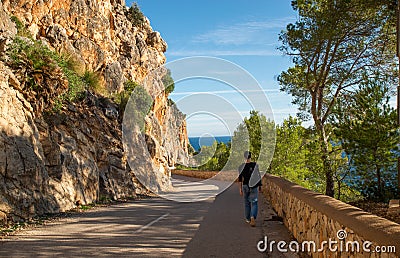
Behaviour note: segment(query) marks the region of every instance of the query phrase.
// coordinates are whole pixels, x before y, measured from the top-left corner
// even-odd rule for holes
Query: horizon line
[[[206,136],[189,136],[188,134],[188,138],[194,138],[194,137],[198,138],[202,137],[204,138],[208,138],[223,137],[233,137],[233,135],[220,135]]]

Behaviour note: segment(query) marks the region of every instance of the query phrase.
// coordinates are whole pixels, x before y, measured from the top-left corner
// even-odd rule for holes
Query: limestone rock
[[[7,214],[14,219],[26,218],[36,214],[47,212],[53,212],[57,210],[57,203],[54,196],[48,194],[48,175],[44,165],[44,156],[39,141],[39,134],[31,112],[31,108],[25,108],[31,105],[25,101],[23,95],[9,86],[8,80],[11,75],[11,71],[0,61],[0,146],[2,151],[0,153],[0,193],[0,212]]]
[[[103,50],[96,44],[92,41],[87,38],[83,37],[75,41],[73,45],[78,51],[83,60],[85,60],[86,66],[86,70],[93,71],[98,71],[101,67],[105,65],[105,54]]]
[[[155,32],[151,32],[147,39],[147,43],[148,45],[153,47],[157,49],[157,50],[161,52],[165,52],[167,50],[167,46],[166,42],[162,39],[160,33],[156,31]]]
[[[110,92],[117,93],[122,91],[123,89],[123,83],[122,70],[121,66],[119,62],[115,62],[106,66],[104,75],[107,86]]]
[[[12,37],[17,33],[17,30],[15,25],[11,20],[9,16],[4,10],[2,2],[0,2],[0,53],[4,53],[6,46],[9,42]]]
[[[58,24],[51,24],[47,29],[46,38],[48,39],[52,46],[56,48],[64,43],[68,40],[68,37],[65,28]]]
[[[158,32],[153,31],[147,18],[141,27],[134,27],[125,15],[126,8],[124,0],[55,0],[51,1],[35,0],[5,0],[0,2],[0,52],[4,53],[5,48],[17,33],[15,24],[10,20],[11,15],[17,17],[30,32],[34,40],[40,40],[51,49],[71,58],[75,63],[77,73],[82,74],[86,71],[97,73],[109,94],[122,91],[124,81],[131,80],[142,83],[154,102],[152,110],[146,120],[147,127],[146,136],[137,131],[131,135],[138,142],[128,150],[123,148],[120,116],[116,104],[106,98],[87,91],[83,102],[67,103],[57,114],[46,108],[67,90],[67,83],[62,75],[40,84],[43,89],[40,95],[25,88],[24,77],[0,62],[0,221],[15,220],[45,213],[65,211],[81,204],[95,202],[106,196],[115,199],[144,194],[148,191],[141,183],[147,182],[155,186],[153,191],[166,191],[170,186],[170,167],[174,166],[176,161],[185,162],[187,158],[187,137],[185,117],[176,107],[169,105],[161,79],[167,70],[163,69],[146,79],[151,83],[146,84],[144,80],[148,74],[164,64],[167,45]],[[151,176],[145,177],[150,170]]]

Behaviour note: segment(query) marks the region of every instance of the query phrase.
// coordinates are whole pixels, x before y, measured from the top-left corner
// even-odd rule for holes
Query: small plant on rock
[[[21,37],[24,37],[32,39],[32,36],[28,29],[25,26],[16,16],[11,16],[10,18],[12,22],[14,22],[16,26],[17,30],[17,35]]]
[[[14,71],[21,85],[21,89],[19,89],[26,99],[30,102],[34,109],[36,114],[40,114],[44,111],[51,111],[56,101],[64,94],[68,91],[68,81],[62,70],[54,58],[54,53],[39,41],[34,41],[24,38],[16,37],[8,49],[7,53],[8,57],[8,64]]]
[[[115,98],[115,102],[118,104],[119,108],[119,113],[122,114],[123,114],[124,111],[130,97],[130,96],[136,87],[140,86],[139,84],[131,80],[129,80],[124,83],[124,90],[116,95]]]
[[[140,26],[142,26],[145,21],[145,17],[141,11],[137,3],[133,3],[131,7],[127,10],[125,15],[132,24],[133,25],[137,27]]]
[[[99,76],[96,72],[91,72],[93,71],[86,70],[82,77],[82,80],[86,83],[89,88],[90,89],[96,92],[101,92],[101,82]]]

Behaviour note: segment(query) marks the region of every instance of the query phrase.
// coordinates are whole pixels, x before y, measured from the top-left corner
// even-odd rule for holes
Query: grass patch
[[[8,235],[18,230],[25,228],[29,223],[25,222],[16,222],[9,226],[4,228],[0,227],[0,235]]]
[[[15,16],[11,16],[10,18],[12,22],[14,22],[16,26],[17,32],[17,36],[24,37],[31,39],[33,38],[30,32],[20,20]]]
[[[110,197],[105,195],[101,195],[99,198],[99,201],[97,201],[101,204],[109,204],[113,202],[113,201]]]
[[[33,41],[19,37],[16,37],[8,49],[7,53],[11,60],[11,64],[15,67],[26,68],[32,68],[33,70],[37,70],[42,71],[44,67],[49,67],[54,68],[57,66],[57,62],[54,59],[54,53],[39,41]]]
[[[92,204],[80,205],[78,206],[79,210],[83,210],[83,211],[92,209],[92,208],[96,207],[96,204],[94,203],[90,203]]]
[[[59,54],[52,51],[51,56],[55,60],[62,70],[68,81],[68,92],[61,97],[62,102],[65,100],[73,102],[74,101],[78,101],[82,100],[84,96],[84,92],[89,88],[87,83],[84,78],[84,75],[80,76],[78,72],[78,67],[77,62],[73,59],[71,55],[65,54]]]
[[[95,72],[87,70],[86,70],[83,75],[82,78],[83,82],[86,83],[87,87],[94,92],[103,93],[102,86],[99,75]]]

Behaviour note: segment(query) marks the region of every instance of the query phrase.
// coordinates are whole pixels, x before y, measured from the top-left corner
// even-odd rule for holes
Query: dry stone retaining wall
[[[337,251],[331,251],[327,242],[322,252],[307,252],[312,257],[400,257],[400,225],[380,217],[374,215],[330,197],[313,192],[279,177],[267,174],[263,179],[263,192],[279,216],[282,217],[285,225],[293,234],[301,248],[303,242],[308,241],[313,241],[316,245],[316,251],[320,248],[323,241],[336,241],[337,243],[332,242],[332,248],[337,247]],[[376,247],[389,248],[395,247],[395,253],[383,253],[373,252]],[[339,240],[338,236],[338,232],[346,236],[343,241]],[[353,252],[352,243],[359,243],[359,252],[355,246]],[[363,250],[364,243],[371,252]],[[368,247],[368,241],[373,243]],[[308,243],[304,246],[308,249]]]

